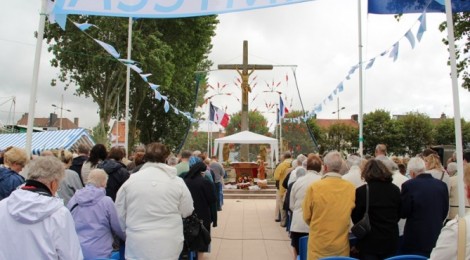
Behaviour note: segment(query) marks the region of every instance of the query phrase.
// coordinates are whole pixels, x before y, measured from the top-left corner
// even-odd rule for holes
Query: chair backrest
[[[397,256],[391,257],[384,260],[426,260],[429,258],[419,255],[399,255]]]
[[[332,257],[327,257],[321,258],[318,260],[357,260],[359,259],[355,258],[344,256],[330,256]]]
[[[297,259],[302,260],[307,260],[307,256],[308,242],[308,236],[304,236],[299,239],[299,258]]]

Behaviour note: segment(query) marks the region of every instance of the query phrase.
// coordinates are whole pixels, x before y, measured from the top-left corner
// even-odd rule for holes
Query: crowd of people
[[[167,147],[160,143],[152,143],[144,147],[138,147],[128,161],[124,147],[113,147],[108,150],[104,144],[97,144],[90,149],[81,144],[75,152],[64,150],[43,151],[40,156],[29,158],[23,148],[9,147],[2,152],[0,164],[0,228],[5,232],[0,241],[0,259],[106,259],[125,242],[125,259],[178,259],[189,250],[198,251],[198,259],[203,259],[204,253],[211,251],[208,243],[184,244],[183,219],[194,214],[200,219],[207,230],[217,226],[217,211],[222,210],[223,202],[222,186],[225,173],[223,168],[215,158],[210,159],[198,151],[183,151],[179,157],[172,155]]]
[[[308,259],[313,260],[331,256],[351,256],[366,260],[377,260],[404,254],[419,255],[432,259],[457,259],[457,214],[458,202],[457,185],[458,181],[455,155],[443,164],[438,154],[429,148],[415,157],[404,159],[388,156],[385,144],[380,144],[376,146],[374,157],[366,158],[351,154],[345,160],[340,152],[332,151],[321,157],[316,154],[300,155],[293,159],[290,152],[283,153],[282,160],[275,169],[274,176],[278,187],[275,214],[275,220],[289,231],[295,259],[299,253],[299,239],[304,236],[308,236]],[[365,217],[367,211],[371,228],[364,237],[356,238],[351,232],[351,228]],[[467,209],[470,191],[470,151],[464,151],[463,158],[467,200]],[[465,259],[470,259],[470,232],[467,231],[467,248]],[[464,219],[470,224],[470,214]]]
[[[11,146],[2,152],[0,171],[0,229],[4,230],[4,236],[0,237],[0,259],[92,259],[107,258],[125,241],[125,259],[178,259],[189,250],[197,251],[199,260],[210,250],[210,245],[202,241],[189,245],[185,241],[182,218],[197,216],[210,235],[211,227],[217,227],[217,212],[223,208],[223,186],[226,173],[216,157],[210,159],[199,151],[183,151],[177,157],[162,143],[152,143],[144,147],[137,147],[129,161],[123,147],[106,148],[102,143],[90,148],[82,145],[74,153],[65,150],[43,151],[40,156],[29,158],[23,149]],[[308,260],[331,256],[352,256],[366,260],[384,259],[399,254],[413,254],[435,259],[457,259],[458,220],[457,215],[458,201],[457,186],[459,174],[463,174],[468,198],[470,195],[470,150],[463,153],[464,173],[457,173],[455,155],[443,164],[435,151],[427,149],[415,157],[408,159],[389,157],[385,145],[378,144],[373,158],[365,158],[352,154],[343,159],[343,154],[333,150],[322,156],[315,154],[293,156],[290,152],[284,153],[273,174],[277,186],[275,220],[288,229],[295,259],[300,252],[299,239],[308,235]],[[371,228],[364,237],[356,238],[351,234],[351,227],[362,220],[367,213]],[[470,232],[467,233],[467,248],[470,248]],[[470,225],[470,214],[463,219]],[[470,260],[470,249],[465,257]]]

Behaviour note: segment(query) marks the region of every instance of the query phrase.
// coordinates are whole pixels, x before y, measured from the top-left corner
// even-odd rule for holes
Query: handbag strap
[[[367,183],[366,184],[366,209],[365,213],[368,214],[369,204],[369,187]]]
[[[459,260],[464,260],[466,255],[466,222],[465,218],[460,217],[458,221],[458,239],[457,258]]]

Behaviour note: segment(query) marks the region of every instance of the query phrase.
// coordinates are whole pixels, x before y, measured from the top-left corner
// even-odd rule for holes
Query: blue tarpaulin
[[[78,128],[77,129],[37,132],[32,133],[32,154],[38,154],[44,150],[64,149],[69,150],[76,150],[79,144],[83,144],[88,146],[91,148],[95,143],[91,136],[88,133],[86,129]],[[3,150],[10,146],[25,148],[26,138],[26,133],[14,133],[10,134],[0,134],[0,150]]]

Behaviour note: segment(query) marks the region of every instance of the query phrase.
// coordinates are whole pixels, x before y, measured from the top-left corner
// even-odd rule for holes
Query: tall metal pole
[[[126,101],[125,112],[125,144],[126,156],[129,156],[128,150],[129,146],[128,140],[129,130],[129,104],[130,82],[130,66],[127,66],[126,79],[126,98],[125,103]],[[132,17],[129,17],[128,34],[127,59],[131,61],[132,40],[132,26],[133,22]]]
[[[362,41],[362,13],[361,0],[358,0],[358,38],[359,46],[358,44],[359,54],[359,113],[358,117],[359,125],[359,153],[362,158],[363,154],[363,140],[364,142],[363,133],[363,64],[362,66],[363,61],[363,57],[362,48],[363,48]],[[339,111],[338,113],[338,118],[339,116]]]
[[[462,144],[461,121],[460,105],[459,96],[459,90],[457,78],[456,53],[455,46],[454,25],[453,27],[452,9],[451,0],[445,0],[445,4],[449,47],[451,70],[452,89],[453,95],[454,122],[455,130],[456,150],[458,174],[457,176],[458,180],[458,187],[459,216],[463,218],[465,215],[465,202],[466,198],[464,190],[463,165],[463,149]]]
[[[35,56],[31,89],[29,104],[28,116],[27,131],[25,147],[26,152],[29,158],[31,154],[32,142],[32,136],[33,128],[35,113],[35,106],[37,97],[38,77],[40,64],[42,45],[44,33],[45,22],[47,7],[47,0],[42,0],[41,5],[40,18],[39,22],[37,40],[36,45]]]
[[[61,96],[61,103],[60,112],[61,110],[60,115],[60,123],[59,130],[62,130],[62,125],[63,111],[64,107],[63,109],[63,93]]]

